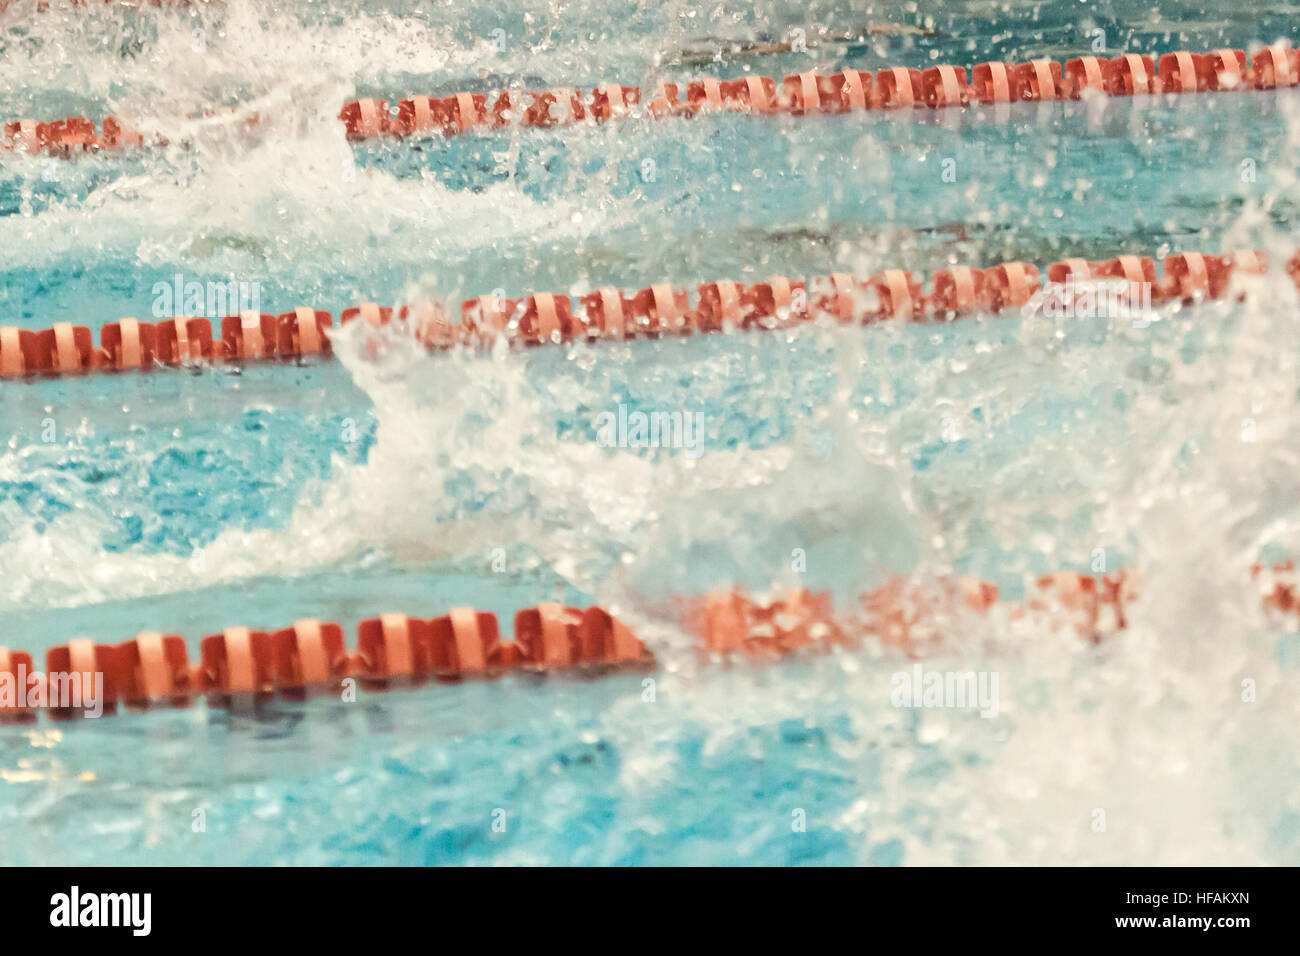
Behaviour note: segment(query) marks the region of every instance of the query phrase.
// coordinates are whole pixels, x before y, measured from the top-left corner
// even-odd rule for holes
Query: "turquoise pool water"
[[[0,727],[0,819],[22,835],[0,850],[3,863],[1295,863],[1300,856],[1296,703],[1300,636],[1260,612],[1249,565],[1297,553],[1296,292],[1278,270],[1234,301],[1165,309],[1153,326],[1028,315],[861,329],[823,328],[480,355],[425,355],[397,337],[376,361],[354,329],[338,338],[339,362],[0,383],[0,643],[37,653],[77,635],[118,642],[148,628],[199,638],[229,625],[284,626],[308,614],[345,625],[390,610],[428,617],[467,603],[502,616],[551,598],[604,606],[631,622],[660,659],[649,695],[645,676],[519,678],[273,707],[255,717],[199,708],[72,723]],[[150,316],[159,281],[256,282],[264,310],[534,291],[876,270],[1255,247],[1283,259],[1294,244],[1296,92],[1038,105],[921,115],[767,119],[727,116],[352,147],[334,117],[345,98],[489,87],[502,78],[567,84],[760,71],[1086,54],[1099,28],[1112,52],[1211,48],[1293,36],[1284,8],[1221,4],[1153,19],[1150,4],[945,4],[941,14],[879,3],[866,18],[897,29],[800,53],[710,55],[716,39],[857,30],[865,19],[851,4],[763,4],[733,19],[706,7],[648,5],[614,18],[603,5],[514,4],[502,15],[396,5],[276,7],[234,2],[182,11],[74,9],[0,18],[0,99],[6,116],[123,113],[192,145],[125,157],[0,157],[0,317],[25,328]],[[926,666],[999,673],[1000,715],[893,707],[890,678],[912,663],[879,649],[771,664],[704,667],[663,606],[670,595],[791,583],[832,590],[842,608],[893,573],[980,575],[1016,598],[1028,577],[1061,568],[1088,570],[1100,549],[1109,567],[1142,567],[1144,597],[1124,638],[1093,648],[1051,621],[940,619],[953,640]],[[702,414],[702,455],[597,447],[596,417],[616,406]],[[210,104],[251,104],[266,118],[254,134],[174,117]]]

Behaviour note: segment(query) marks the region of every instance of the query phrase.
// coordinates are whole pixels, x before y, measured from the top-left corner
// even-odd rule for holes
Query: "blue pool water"
[[[337,339],[338,362],[0,384],[0,643],[36,654],[75,635],[117,642],[148,628],[199,638],[229,625],[284,626],[307,614],[345,625],[390,610],[428,617],[467,604],[501,615],[551,599],[604,606],[630,622],[660,659],[652,675],[525,678],[276,706],[254,718],[205,708],[0,729],[0,803],[5,863],[623,863],[1296,863],[1300,858],[1300,765],[1295,746],[1300,635],[1261,614],[1248,567],[1298,552],[1296,290],[1278,269],[1233,301],[1164,309],[1155,325],[1019,314],[932,325],[827,328],[474,355],[426,355],[395,335],[376,361],[354,327]],[[730,116],[350,146],[334,115],[345,98],[486,88],[503,78],[562,85],[674,76],[1080,55],[1102,28],[1111,52],[1209,49],[1294,36],[1284,11],[1231,3],[1152,14],[1150,4],[945,4],[937,14],[905,4],[763,3],[733,18],[708,7],[641,5],[615,18],[603,4],[512,3],[502,14],[410,4],[275,6],[235,2],[186,10],[59,10],[0,18],[0,100],[5,116],[122,113],[191,146],[70,162],[0,155],[0,319],[26,328],[151,316],[160,282],[257,282],[264,311],[471,295],[813,274],[1117,254],[1264,248],[1280,263],[1293,247],[1298,92],[1038,105],[932,114],[786,119]],[[980,575],[1018,597],[1029,577],[1064,567],[1087,571],[1100,550],[1109,567],[1141,566],[1144,595],[1123,638],[1093,648],[1051,618],[939,616],[949,641],[927,667],[998,672],[1000,715],[893,707],[890,677],[912,663],[878,648],[766,665],[701,666],[667,599],[725,586],[830,588],[841,608],[894,573]],[[702,414],[702,454],[598,448],[596,417],[616,407]],[[716,39],[856,30],[865,19],[909,29],[795,53],[709,56]],[[175,117],[210,104],[249,104],[265,118],[254,133]]]

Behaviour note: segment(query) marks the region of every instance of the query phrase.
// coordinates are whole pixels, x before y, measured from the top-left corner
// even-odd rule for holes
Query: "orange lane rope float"
[[[1161,278],[1152,258],[1125,254],[1100,263],[1073,257],[1041,269],[1025,262],[1010,262],[983,269],[958,265],[932,274],[928,293],[910,271],[889,269],[863,279],[844,272],[801,280],[778,276],[751,285],[727,280],[702,283],[693,295],[683,287],[661,282],[630,294],[608,286],[575,298],[559,293],[535,293],[517,300],[482,295],[461,302],[459,322],[453,322],[443,304],[427,302],[388,307],[369,302],[340,312],[341,325],[360,319],[371,326],[402,324],[430,349],[486,345],[503,335],[511,344],[530,345],[684,335],[742,329],[781,329],[826,316],[843,323],[868,323],[893,319],[940,321],[977,313],[1001,313],[1026,308],[1043,289],[1043,271],[1050,287],[1104,281],[1146,290],[1152,303],[1222,298],[1235,271],[1262,275],[1269,267],[1265,252],[1245,250],[1219,256],[1185,253],[1164,258]],[[63,322],[41,331],[0,325],[0,378],[96,371],[143,370],[201,362],[237,363],[330,356],[333,315],[325,310],[303,307],[279,314],[249,312],[221,319],[216,330],[207,318],[183,317],[152,323],[127,318],[102,326],[96,348],[90,328]],[[1288,273],[1300,281],[1299,255],[1288,264]]]
[[[350,139],[454,133],[517,124],[545,127],[584,121],[604,122],[639,114],[656,118],[693,116],[710,112],[801,115],[913,108],[934,109],[1030,101],[1079,100],[1089,92],[1116,97],[1161,93],[1172,94],[1276,89],[1300,84],[1300,52],[1276,45],[1259,51],[1248,64],[1245,51],[1225,49],[1205,53],[1173,52],[1154,60],[1148,55],[1128,54],[1105,60],[1090,55],[1060,63],[1042,58],[1023,63],[985,62],[971,68],[943,64],[924,69],[884,68],[875,72],[847,69],[834,73],[809,71],[785,76],[780,83],[768,76],[750,75],[737,79],[702,78],[684,83],[660,81],[651,96],[637,86],[604,83],[588,91],[566,88],[542,91],[502,91],[489,94],[464,92],[445,97],[418,96],[400,100],[395,116],[382,99],[362,99],[345,103],[340,115]]]
[[[392,612],[359,623],[355,649],[348,649],[340,625],[307,618],[270,631],[234,626],[201,639],[198,662],[192,665],[186,641],[178,635],[147,631],[117,645],[77,639],[46,651],[44,672],[34,670],[32,654],[0,647],[0,720],[29,721],[42,712],[57,720],[84,713],[188,706],[203,697],[213,708],[340,693],[350,680],[373,691],[468,679],[492,679],[512,673],[582,673],[590,676],[626,670],[654,670],[656,657],[625,625],[602,609],[542,604],[516,613],[512,640],[503,639],[495,614],[460,607],[428,620]],[[1091,644],[1116,635],[1128,628],[1130,611],[1142,595],[1138,573],[1122,570],[1100,577],[1063,571],[1034,579],[1019,602],[1001,601],[998,586],[972,579],[945,579],[922,586],[901,577],[859,597],[856,609],[837,613],[828,594],[797,590],[764,597],[732,590],[671,602],[667,612],[695,637],[699,659],[705,663],[744,659],[757,662],[860,648],[866,639],[914,660],[935,652],[953,635],[959,613],[985,615],[1001,604],[1012,620],[1040,615]],[[1300,611],[1293,561],[1254,571],[1263,605],[1270,613],[1290,615]]]
[[[936,65],[923,70],[895,67],[871,72],[849,69],[834,73],[810,71],[785,76],[779,84],[773,77],[750,75],[737,79],[702,78],[682,83],[663,81],[649,95],[638,86],[603,83],[589,90],[566,88],[538,91],[462,92],[443,97],[413,96],[399,101],[395,114],[385,99],[367,98],[346,102],[339,115],[349,140],[448,134],[512,126],[549,127],[588,121],[602,123],[631,116],[689,117],[711,112],[804,115],[915,108],[937,109],[1031,101],[1076,100],[1092,94],[1115,97],[1279,89],[1300,85],[1300,51],[1278,45],[1262,48],[1249,61],[1244,50],[1222,49],[1204,53],[1176,51],[1158,57],[1129,53],[1109,59],[1085,56],[1061,62],[1041,58],[1022,63],[986,62],[973,66]],[[3,124],[0,149],[63,156],[145,144],[142,135],[115,117],[105,118],[98,133],[93,120],[78,116],[50,122],[21,119]]]
[[[285,628],[263,630],[232,626],[201,639],[197,664],[192,664],[185,639],[177,635],[149,631],[116,645],[78,638],[46,651],[44,672],[35,671],[31,654],[0,647],[0,718],[29,720],[42,711],[59,720],[92,708],[98,712],[188,705],[202,696],[214,707],[279,698],[294,700],[339,690],[349,678],[370,690],[527,672],[597,672],[653,668],[656,658],[624,624],[601,609],[542,604],[516,613],[512,640],[502,639],[496,615],[462,607],[428,620],[394,612],[365,620],[358,625],[355,649],[349,649],[339,624],[304,618]],[[672,611],[696,638],[705,659],[741,652],[750,657],[780,656],[800,650],[822,651],[857,645],[865,633],[914,655],[919,649],[920,618],[934,610],[944,594],[956,595],[976,611],[987,611],[998,599],[996,586],[965,580],[947,588],[920,590],[895,581],[862,597],[860,613],[836,616],[828,595],[797,591],[765,601],[733,591],[677,602]],[[1057,590],[1062,608],[1088,607],[1079,631],[1090,637],[1124,628],[1123,602],[1134,596],[1131,574],[1100,579],[1061,573],[1041,580],[1038,588]],[[1100,618],[1103,607],[1112,609],[1107,621]]]
[[[462,607],[427,620],[392,613],[360,622],[355,650],[347,648],[340,625],[313,619],[298,620],[288,627],[265,631],[235,626],[201,639],[198,664],[192,664],[183,637],[147,631],[121,644],[102,644],[81,638],[47,650],[45,672],[34,671],[31,654],[0,647],[0,717],[28,719],[42,709],[56,719],[69,717],[88,707],[84,694],[76,705],[68,703],[70,687],[97,683],[99,696],[90,702],[111,713],[120,707],[185,706],[202,696],[214,707],[279,698],[296,699],[340,687],[349,678],[372,690],[443,680],[494,677],[510,672],[633,668],[653,664],[653,657],[625,626],[599,608],[579,609],[544,603],[516,614],[513,641],[502,640],[495,615]]]

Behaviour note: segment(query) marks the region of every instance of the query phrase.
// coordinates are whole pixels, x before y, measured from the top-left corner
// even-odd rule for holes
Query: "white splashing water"
[[[0,543],[0,568],[9,608],[76,605],[185,590],[312,567],[348,567],[373,550],[399,563],[482,552],[504,543],[527,542],[546,566],[633,623],[663,659],[662,693],[675,699],[674,720],[705,725],[716,742],[765,723],[847,716],[855,734],[838,755],[873,785],[830,825],[857,837],[863,862],[894,842],[908,863],[1294,863],[1300,843],[1284,822],[1300,813],[1300,767],[1294,746],[1300,695],[1248,572],[1268,548],[1296,554],[1300,499],[1296,289],[1276,265],[1289,258],[1292,236],[1275,236],[1272,275],[1240,285],[1246,301],[1169,310],[1152,334],[1116,322],[1081,346],[1069,328],[1026,320],[1008,344],[974,320],[963,347],[935,349],[917,329],[802,329],[832,363],[833,394],[786,443],[710,451],[700,459],[608,453],[588,441],[563,440],[537,402],[538,385],[520,354],[428,356],[400,336],[388,336],[377,359],[359,322],[336,337],[338,358],[373,405],[379,432],[364,464],[337,463],[329,483],[306,490],[286,530],[224,531],[209,547],[201,574],[183,556],[105,552],[77,514]],[[596,230],[636,215],[630,203],[577,222],[565,201],[534,202],[504,183],[475,194],[362,169],[359,188],[323,209],[319,198],[350,155],[331,107],[368,79],[339,35],[369,37],[362,60],[433,75],[482,62],[408,23],[397,31],[362,14],[336,27],[301,29],[301,43],[286,47],[255,6],[231,5],[224,30],[244,41],[221,48],[202,70],[193,65],[185,23],[162,20],[154,58],[118,76],[137,97],[162,75],[171,98],[111,102],[128,116],[135,105],[172,139],[193,138],[205,159],[193,182],[145,175],[0,235],[0,253],[39,270],[95,237],[107,245],[135,245],[144,263],[201,234],[248,233],[287,256],[306,243],[320,259],[366,257],[376,231],[401,255],[427,237],[472,234],[486,219],[512,236],[543,230]],[[955,638],[927,667],[999,671],[1003,697],[998,721],[948,711],[903,712],[889,705],[889,677],[903,664],[873,649],[784,668],[697,669],[689,640],[661,613],[664,594],[714,586],[697,555],[722,554],[739,563],[782,544],[856,541],[841,577],[865,590],[891,571],[941,578],[982,547],[1016,553],[1018,570],[1075,564],[1097,546],[1122,549],[1144,576],[1127,632],[1097,648],[1080,642],[1068,624],[999,611],[984,619],[941,607],[935,626]],[[1119,385],[1128,401],[1057,432],[1025,432],[1018,457],[918,478],[912,460],[941,417],[983,422],[989,438],[1049,392],[1082,398]],[[675,771],[662,734],[642,733],[646,718],[629,702],[612,704],[601,720],[624,754],[626,789],[667,787]],[[247,83],[263,122],[249,142],[229,124],[167,120],[200,104],[223,71]],[[572,350],[549,396],[570,411],[604,399],[575,369],[602,362],[637,375],[646,345]],[[85,77],[102,90],[112,64],[71,42],[47,46],[40,59],[51,90]],[[914,393],[907,401],[863,400],[854,387],[865,370],[887,358]],[[509,506],[466,516],[446,486],[449,475],[470,475],[483,492],[502,492]],[[725,359],[687,342],[665,361],[702,362],[717,391],[730,373]],[[34,73],[34,62],[8,61],[0,85]],[[1194,327],[1208,343],[1195,361],[1182,356]],[[1264,213],[1247,209],[1240,235],[1259,235]],[[0,471],[22,477],[22,453],[4,452]],[[1258,688],[1254,703],[1242,702],[1245,680]],[[432,278],[408,292],[438,291]]]

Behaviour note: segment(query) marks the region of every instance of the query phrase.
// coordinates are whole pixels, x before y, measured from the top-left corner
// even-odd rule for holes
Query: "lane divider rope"
[[[202,698],[215,708],[339,693],[349,678],[374,691],[466,679],[490,679],[517,672],[598,674],[626,670],[654,670],[656,658],[625,625],[598,607],[582,609],[549,603],[517,612],[511,641],[503,640],[495,614],[460,607],[428,620],[395,613],[365,619],[357,627],[355,648],[347,647],[339,624],[304,618],[275,631],[233,627],[201,639],[198,664],[191,665],[186,640],[175,634],[144,632],[118,645],[77,638],[46,651],[44,672],[35,671],[31,653],[0,647],[0,721],[30,721],[43,712],[57,721],[102,706],[104,712],[187,706]],[[733,590],[671,601],[669,612],[694,638],[701,663],[725,662],[738,657],[761,661],[861,647],[864,637],[913,658],[924,657],[949,637],[926,625],[947,609],[987,613],[999,603],[998,586],[973,579],[943,579],[923,588],[899,577],[861,596],[855,611],[836,614],[829,594],[797,590],[765,598]],[[1046,613],[1093,644],[1127,629],[1129,608],[1140,599],[1141,581],[1137,572],[1120,570],[1104,576],[1061,571],[1035,579],[1021,602],[1002,602],[1013,618]],[[1293,561],[1276,565],[1258,590],[1266,609],[1288,615],[1300,611],[1300,593]],[[74,673],[82,687],[102,674],[102,697],[67,698]]]
[[[0,700],[0,716],[29,720],[41,709],[58,719],[76,715],[57,694],[61,680],[72,674],[103,674],[103,711],[114,712],[121,704],[129,707],[186,706],[201,696],[219,708],[241,700],[296,699],[339,687],[345,679],[354,678],[365,688],[379,690],[437,680],[498,676],[511,671],[560,671],[578,668],[627,668],[653,664],[653,657],[623,624],[598,608],[579,609],[546,603],[516,614],[513,641],[503,641],[495,614],[460,607],[428,620],[390,613],[360,622],[355,650],[347,647],[339,624],[304,618],[285,628],[264,631],[235,626],[202,638],[198,664],[191,666],[186,641],[178,635],[147,631],[121,644],[101,644],[80,638],[47,650],[45,674],[33,671],[31,654],[0,648],[0,677],[7,673],[11,682],[23,675],[31,692],[25,709],[16,699]]]
[[[1158,62],[1148,55],[1128,54],[1105,60],[1089,55],[1061,63],[1043,58],[1023,63],[983,62],[971,68],[944,64],[923,69],[886,67],[875,72],[847,69],[834,73],[811,71],[786,75],[779,85],[773,77],[754,75],[728,80],[705,78],[682,83],[660,81],[642,110],[645,93],[639,86],[604,83],[588,91],[565,88],[543,91],[506,91],[490,94],[464,92],[441,98],[418,96],[401,100],[394,116],[383,99],[363,99],[347,102],[340,114],[351,140],[436,133],[452,135],[472,130],[518,124],[547,127],[591,120],[600,123],[640,114],[656,118],[693,116],[710,112],[801,115],[915,108],[934,109],[1082,98],[1089,90],[1115,97],[1162,93],[1195,93],[1288,87],[1300,84],[1300,51],[1278,45],[1260,50],[1248,64],[1244,50],[1221,49],[1206,53],[1179,51],[1160,56]]]
[[[459,133],[512,126],[549,127],[588,121],[602,123],[632,116],[689,117],[711,112],[802,115],[916,108],[939,109],[1029,101],[1078,100],[1092,93],[1114,97],[1278,89],[1300,86],[1300,50],[1276,45],[1262,48],[1248,61],[1244,50],[1223,49],[1202,53],[1175,51],[1156,58],[1143,54],[1124,54],[1107,60],[1089,55],[1060,62],[1040,58],[1021,63],[983,62],[971,68],[945,64],[924,68],[882,68],[875,72],[847,69],[834,73],[809,71],[785,76],[779,85],[773,77],[750,75],[736,79],[703,78],[683,83],[661,81],[647,100],[640,86],[603,83],[589,90],[562,88],[541,91],[507,90],[491,93],[459,92],[445,97],[413,96],[400,100],[395,114],[384,99],[366,98],[345,102],[339,115],[349,140]],[[0,150],[70,156],[76,153],[145,145],[142,135],[116,117],[105,118],[99,133],[92,119],[77,116],[51,122],[22,119],[4,123]],[[167,145],[160,136],[152,144]]]
[[[341,311],[340,324],[360,320],[375,328],[399,322],[429,349],[488,346],[499,336],[522,346],[788,327],[827,316],[841,323],[866,323],[894,319],[942,321],[978,313],[1001,313],[1025,308],[1044,287],[1039,267],[1014,261],[983,269],[959,265],[933,273],[928,293],[909,270],[888,269],[862,280],[846,272],[799,280],[777,275],[754,285],[725,280],[701,284],[693,295],[684,287],[662,282],[629,294],[607,286],[573,299],[562,293],[535,293],[516,300],[483,295],[462,301],[459,322],[453,322],[442,303],[427,302],[388,307],[369,302]],[[302,307],[279,314],[248,312],[221,319],[217,336],[208,318],[182,317],[151,323],[128,317],[101,327],[97,349],[90,328],[65,322],[40,331],[0,325],[0,378],[98,371],[141,370],[204,362],[240,363],[330,356],[333,315],[325,310]],[[1219,256],[1188,252],[1164,258],[1159,278],[1153,258],[1125,254],[1103,262],[1071,257],[1046,267],[1048,285],[1108,281],[1146,287],[1153,303],[1222,298],[1235,271],[1262,275],[1270,265],[1263,251],[1243,250]],[[1288,263],[1288,273],[1300,281],[1299,254]]]

